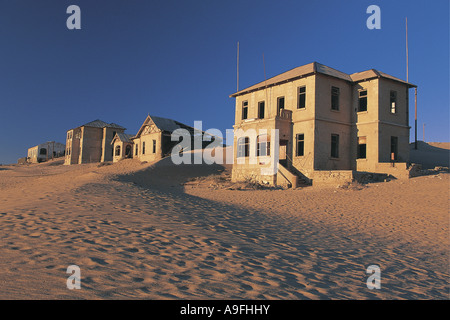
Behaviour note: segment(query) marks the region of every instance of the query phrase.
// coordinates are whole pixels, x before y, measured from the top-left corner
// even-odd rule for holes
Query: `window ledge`
[[[367,114],[368,113],[367,109],[366,111],[357,111],[357,114]]]
[[[339,161],[341,159],[339,158],[329,157],[329,160]]]

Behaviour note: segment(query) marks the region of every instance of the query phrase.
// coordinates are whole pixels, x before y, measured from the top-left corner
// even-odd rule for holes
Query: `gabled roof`
[[[116,133],[116,134],[113,138],[111,144],[114,144],[115,140],[120,140],[122,142],[126,142],[131,143],[132,141],[131,139],[135,136],[123,133]]]
[[[95,120],[80,126],[81,127],[89,127],[102,128],[107,127],[112,128],[121,129],[125,130],[125,128],[117,124],[113,123],[109,123],[109,124],[101,120],[97,119],[98,120]]]
[[[350,77],[351,77],[353,82],[358,82],[367,80],[375,78],[384,78],[399,82],[400,82],[409,86],[410,87],[417,87],[416,85],[412,84],[400,79],[375,69],[371,69],[364,71],[360,72],[351,74]]]
[[[242,90],[230,95],[230,97],[234,97],[264,88],[276,85],[296,79],[317,73],[319,73],[338,78],[348,81],[353,81],[348,74],[342,72],[324,65],[317,62],[313,62],[308,64],[295,68],[273,77]]]
[[[410,87],[416,87],[416,86],[407,82],[382,72],[373,69],[357,73],[350,75],[317,62],[313,62],[308,64],[295,68],[261,82],[230,95],[230,97],[234,97],[254,91],[277,85],[303,77],[319,73],[340,79],[351,82],[356,82],[373,78],[381,77],[406,84]]]
[[[180,123],[177,123],[177,121],[171,119],[154,116],[151,116],[151,118],[156,126],[161,130],[163,131],[172,132],[179,128],[181,128]]]
[[[134,138],[139,137],[146,126],[150,124],[154,124],[157,128],[166,133],[171,133],[177,129],[182,128],[191,131],[195,129],[182,123],[171,119],[148,115],[138,132]]]

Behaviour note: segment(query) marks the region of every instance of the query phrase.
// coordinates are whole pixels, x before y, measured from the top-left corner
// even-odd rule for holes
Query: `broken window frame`
[[[248,102],[247,100],[242,102],[242,120],[244,120],[248,119]]]
[[[367,89],[363,89],[358,91],[358,112],[366,112],[368,108],[368,96]],[[365,106],[361,106],[364,104],[365,104]]]
[[[258,103],[258,118],[260,119],[264,119],[265,117],[265,101],[261,101],[259,102]]]
[[[296,134],[296,156],[299,157],[304,156],[304,134],[302,133],[298,133],[300,134]]]
[[[283,96],[281,96],[277,98],[277,105],[278,115],[280,112],[280,110],[285,109],[285,97]]]
[[[360,137],[358,137],[357,154],[357,159],[367,159],[367,138],[364,136]]]
[[[390,160],[393,161],[397,161],[398,159],[398,137],[396,136],[391,136],[391,146],[390,150],[391,150],[390,156]]]
[[[257,156],[259,157],[263,157],[270,156],[270,136],[266,134],[265,134],[257,137]]]
[[[302,87],[298,87],[298,94],[297,109],[305,109],[306,107],[306,86],[300,86]]]
[[[397,112],[397,91],[391,90],[390,93],[390,113],[392,114],[396,114]]]
[[[331,110],[335,111],[339,111],[340,109],[340,88],[338,87],[332,86],[331,89]]]
[[[334,159],[338,159],[339,157],[339,135],[337,134],[331,134],[331,148],[330,157]]]
[[[239,139],[238,137],[237,150],[237,156],[238,158],[249,157],[250,145],[250,141],[249,137],[240,137]]]

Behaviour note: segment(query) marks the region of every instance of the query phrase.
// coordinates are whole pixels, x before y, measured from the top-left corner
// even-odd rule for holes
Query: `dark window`
[[[121,148],[119,145],[115,147],[115,156],[120,156]]]
[[[138,144],[136,144],[135,147],[135,154],[137,157],[138,153]]]
[[[339,110],[339,103],[340,89],[336,87],[332,87],[331,90],[331,109],[334,110]]]
[[[366,137],[358,137],[357,157],[359,159],[366,159]]]
[[[153,140],[153,153],[156,153],[156,140]]]
[[[128,158],[132,156],[132,149],[131,145],[127,145],[126,147],[125,156],[128,157]]]
[[[270,140],[269,136],[265,135],[260,135],[262,136],[258,136],[257,143],[257,156],[270,156]]]
[[[258,103],[258,118],[260,119],[264,119],[265,115],[265,103],[266,102],[262,101]]]
[[[142,154],[145,154],[145,142],[142,142]]]
[[[278,97],[277,102],[278,111],[285,108],[285,98],[283,97]]]
[[[39,152],[40,155],[47,155],[47,149],[43,148],[41,148]]]
[[[398,159],[398,137],[391,136],[391,160],[393,161]]]
[[[238,144],[237,157],[248,157],[249,155],[249,137],[242,137],[238,139]]]
[[[244,120],[248,118],[248,101],[243,101],[242,110],[242,120]]]
[[[331,157],[334,158],[339,158],[339,135],[335,134],[332,134],[331,137]]]
[[[113,131],[113,139],[115,137],[116,133],[116,131]]]
[[[306,87],[304,86],[298,88],[298,104],[297,108],[300,109],[305,108],[306,106]]]
[[[390,113],[395,114],[396,112],[397,94],[397,92],[395,91],[390,91]]]
[[[359,91],[359,97],[358,112],[365,111],[367,111],[367,90],[361,90],[363,91]]]
[[[296,137],[296,143],[297,147],[296,152],[296,156],[304,156],[304,134],[297,134]]]

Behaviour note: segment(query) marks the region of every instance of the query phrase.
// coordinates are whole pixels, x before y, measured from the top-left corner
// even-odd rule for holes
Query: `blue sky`
[[[97,119],[117,123],[127,128],[127,133],[135,134],[148,114],[172,118],[190,125],[196,120],[203,120],[203,128],[231,129],[234,121],[234,99],[228,97],[236,90],[236,45],[240,42],[240,89],[264,80],[263,53],[265,58],[266,74],[270,77],[301,65],[316,61],[347,73],[352,73],[374,68],[406,80],[405,17],[408,17],[409,41],[409,81],[418,85],[418,105],[419,139],[422,139],[422,123],[426,124],[426,141],[449,141],[449,4],[448,0],[426,1],[383,1],[347,0],[337,1],[231,0],[159,1],[137,0],[122,1],[88,0],[39,0],[0,1],[0,163],[14,163],[20,157],[26,156],[27,148],[52,139],[64,143],[66,130]],[[367,7],[374,4],[381,8],[381,30],[370,30],[366,27]],[[81,8],[81,30],[67,30],[67,7],[74,4]],[[410,98],[411,139],[414,138],[414,104]]]

